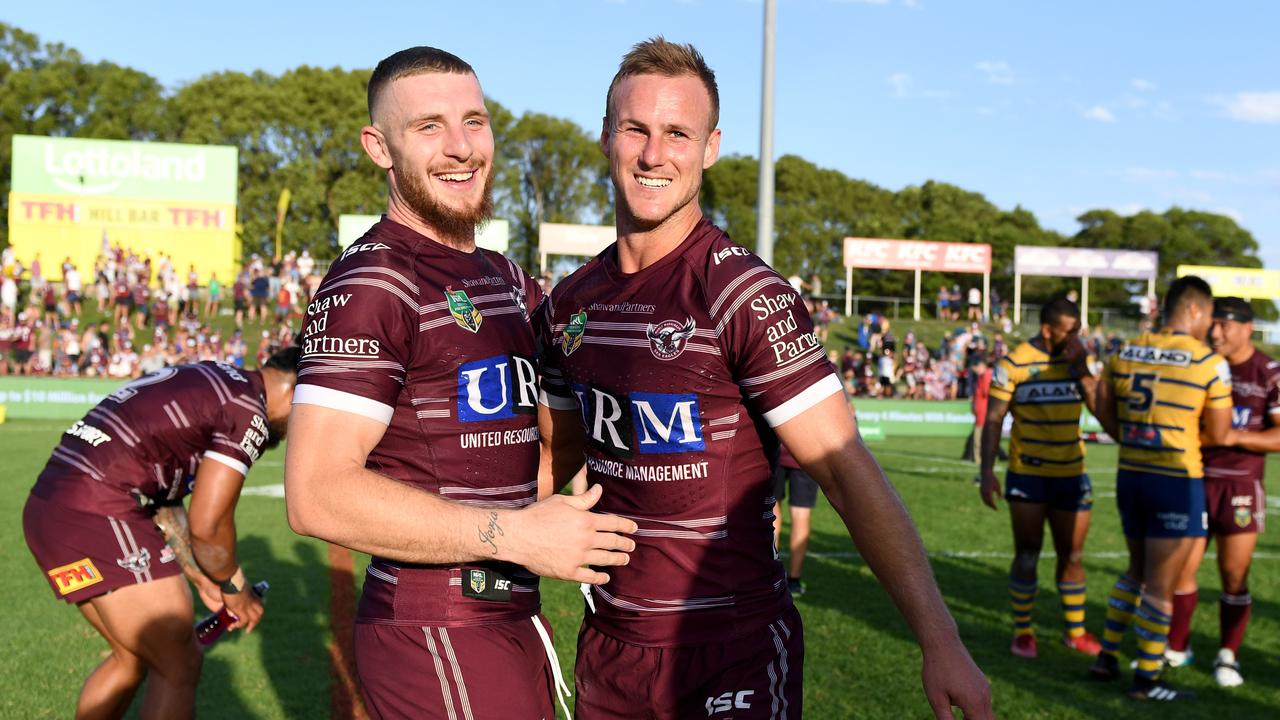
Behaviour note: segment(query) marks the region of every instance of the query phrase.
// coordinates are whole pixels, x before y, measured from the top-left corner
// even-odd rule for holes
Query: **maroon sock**
[[[1173,606],[1172,617],[1168,639],[1168,645],[1169,649],[1184,653],[1188,645],[1191,621],[1198,602],[1198,590],[1194,590],[1188,593],[1175,593],[1173,597]]]
[[[1221,646],[1229,649],[1238,654],[1239,648],[1242,642],[1251,612],[1251,595],[1246,591],[1240,594],[1234,595],[1223,593],[1220,597],[1220,622]]]

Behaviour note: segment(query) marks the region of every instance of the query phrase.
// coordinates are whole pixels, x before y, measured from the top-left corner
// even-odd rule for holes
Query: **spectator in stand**
[[[982,292],[977,288],[971,286],[968,291],[967,298],[967,319],[974,321],[980,321],[984,319],[982,315]]]
[[[951,320],[950,309],[950,295],[945,285],[939,288],[937,299],[937,320]]]
[[[902,377],[906,385],[905,397],[909,399],[920,399],[923,389],[919,375],[918,356],[914,349],[903,348]]]
[[[972,460],[981,468],[981,441],[984,424],[986,420],[990,395],[989,395],[992,373],[986,359],[979,355],[974,360],[970,372],[973,378],[973,391],[971,395],[971,409],[975,419],[974,427],[971,431],[966,443],[963,459]],[[975,474],[974,485],[980,484],[981,476]]]
[[[275,299],[275,320],[280,323],[288,320],[292,303],[292,296],[287,283],[283,282],[279,284]]]
[[[877,382],[877,364],[875,355],[869,351],[865,356],[862,363],[861,380],[862,394],[871,397],[877,397],[879,393],[879,386]]]
[[[260,271],[254,271],[252,277],[250,288],[252,303],[249,316],[251,320],[257,319],[266,321],[266,307],[271,283],[269,278]]]
[[[83,314],[82,301],[83,284],[81,276],[78,269],[68,261],[63,264],[63,274],[65,289],[65,296],[68,314],[74,317],[78,317]]]
[[[805,595],[806,587],[802,580],[802,571],[811,534],[811,513],[816,504],[819,489],[816,481],[803,470],[784,445],[779,444],[777,463],[773,471],[773,495],[775,502],[772,509],[774,530],[774,548],[781,548],[781,501],[785,498],[789,500],[789,512],[791,523],[788,547],[789,553],[787,583],[789,592],[795,597]]]
[[[246,271],[241,271],[237,276],[232,292],[233,300],[235,323],[237,329],[241,329],[243,325],[245,312],[248,308],[249,292],[249,288],[248,275]]]
[[[305,248],[297,260],[297,269],[301,278],[306,278],[312,275],[315,267],[315,262],[309,253]]]
[[[862,351],[867,351],[871,349],[871,315],[868,314],[863,317],[858,329],[857,342]]]
[[[997,332],[994,336],[991,348],[991,361],[993,363],[1008,354],[1008,347],[1003,333]]]
[[[878,359],[879,397],[891,398],[895,396],[895,385],[897,378],[895,348],[893,344],[885,343]]]
[[[207,299],[204,310],[204,316],[208,318],[216,318],[220,309],[221,289],[221,285],[216,272],[212,272],[209,282],[207,292]]]
[[[57,328],[59,321],[59,312],[57,291],[52,283],[43,283],[38,292],[42,298],[43,306],[43,320],[46,325],[52,328]],[[37,291],[33,283],[32,294],[36,294]]]
[[[960,311],[963,300],[959,284],[954,284],[949,295],[949,302],[951,313],[951,320],[960,320]]]
[[[17,321],[17,310],[19,295],[19,288],[15,279],[6,273],[0,280],[0,315],[7,327],[13,327]]]

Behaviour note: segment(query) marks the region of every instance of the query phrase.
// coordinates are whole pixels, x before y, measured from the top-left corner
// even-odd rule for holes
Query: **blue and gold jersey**
[[[1126,343],[1108,363],[1100,379],[1112,387],[1120,433],[1119,468],[1131,471],[1194,478],[1203,477],[1200,431],[1201,415],[1205,409],[1230,409],[1232,405],[1231,375],[1227,362],[1202,342],[1186,334],[1165,331],[1157,333],[1144,333]]]
[[[1048,353],[1029,342],[1024,342],[996,363],[993,370],[990,394],[993,399],[1009,402],[1013,418],[1009,470],[1015,473],[1054,477],[1078,476],[1084,474],[1084,447],[1080,433],[1080,418],[1083,400],[1082,388],[1078,380],[1073,377],[1065,360],[1052,358]]]

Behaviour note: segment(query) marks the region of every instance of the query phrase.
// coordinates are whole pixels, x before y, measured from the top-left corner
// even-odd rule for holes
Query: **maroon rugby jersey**
[[[260,372],[241,370],[222,363],[205,362],[164,368],[144,376],[111,393],[64,433],[31,493],[70,508],[122,518],[150,516],[138,503],[138,495],[157,501],[176,500],[188,495],[197,467],[204,458],[220,462],[245,475],[268,440],[264,386]]]
[[[1231,365],[1233,403],[1232,428],[1255,432],[1274,427],[1280,420],[1280,364],[1256,349],[1249,359],[1238,365]],[[1205,479],[1234,480],[1251,483],[1263,480],[1266,455],[1234,447],[1212,447],[1204,449]]]
[[[543,300],[538,284],[503,255],[482,249],[464,254],[384,217],[334,263],[309,304],[301,338],[302,354],[294,403],[313,404],[363,415],[388,426],[367,460],[368,469],[464,504],[515,509],[536,501],[538,456],[536,348],[528,313]],[[368,570],[359,612],[359,621],[409,625],[466,625],[522,619],[535,613],[539,606],[536,577],[515,565],[495,563],[461,567],[412,565],[375,557]],[[463,583],[472,584],[472,568],[487,568],[502,573],[513,585],[511,602],[500,602],[463,597]]]
[[[705,644],[759,629],[776,619],[791,602],[773,544],[769,455],[778,444],[773,429],[843,388],[816,337],[801,297],[783,278],[704,219],[675,251],[634,275],[620,272],[613,245],[555,288],[539,324],[544,338],[543,401],[552,408],[580,410],[586,432],[589,482],[605,485],[599,509],[637,521],[636,547],[627,566],[610,568],[611,582],[592,591],[595,610],[586,620],[598,630],[629,643],[654,646]]]

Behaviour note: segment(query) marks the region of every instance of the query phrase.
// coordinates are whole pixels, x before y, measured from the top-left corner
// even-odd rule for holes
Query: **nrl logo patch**
[[[1239,527],[1244,528],[1248,526],[1252,520],[1252,513],[1250,509],[1245,507],[1237,507],[1234,511],[1234,521]]]
[[[568,356],[581,346],[587,323],[587,314],[584,310],[571,315],[562,335],[561,344],[563,355]]]
[[[469,585],[473,592],[478,593],[483,593],[486,588],[486,576],[484,572],[480,570],[469,570]]]
[[[116,560],[117,564],[122,568],[131,572],[138,573],[146,571],[150,564],[151,558],[150,552],[147,548],[143,548],[138,552],[129,554],[124,557]]]
[[[654,357],[664,361],[676,358],[683,352],[687,344],[688,339],[693,336],[696,326],[692,318],[688,318],[682,323],[675,320],[667,320],[657,325],[649,324],[646,331]]]
[[[449,309],[458,326],[473,333],[477,333],[483,321],[483,316],[463,290],[453,291],[450,287],[446,287],[445,294]]]

